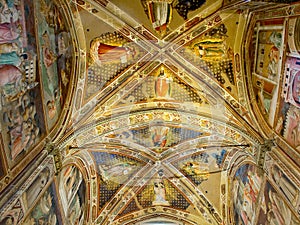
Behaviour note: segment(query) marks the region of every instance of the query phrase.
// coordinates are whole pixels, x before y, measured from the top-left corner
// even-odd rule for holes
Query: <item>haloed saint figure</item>
[[[101,62],[118,62],[125,63],[130,60],[129,59],[129,58],[134,56],[135,52],[133,48],[120,46],[116,46],[108,45],[103,43],[99,43],[98,48],[98,57]]]
[[[162,66],[160,73],[157,77],[155,83],[155,92],[156,98],[165,98],[167,99],[171,97],[171,90],[172,78],[167,76],[167,75],[165,72],[163,67]]]
[[[145,12],[152,25],[153,29],[161,36],[165,36],[167,33],[169,24],[170,24],[172,17],[172,4],[173,0],[141,0]]]
[[[166,200],[166,194],[165,185],[163,179],[155,179],[153,184],[154,194],[154,201],[151,203],[154,205],[163,205],[167,206],[171,204]]]
[[[133,47],[133,43],[124,43],[123,45],[113,44],[115,45],[102,42],[101,40],[95,39],[91,44],[91,55],[94,61],[98,63],[98,64],[109,63],[109,64],[114,63],[123,63],[125,64],[132,60],[136,54],[135,48]]]

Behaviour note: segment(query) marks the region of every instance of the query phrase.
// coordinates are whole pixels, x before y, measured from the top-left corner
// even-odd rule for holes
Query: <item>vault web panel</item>
[[[213,28],[190,41],[177,51],[184,58],[197,67],[208,74],[216,81],[222,86],[226,87],[227,91],[233,93],[235,86],[234,62],[233,57],[234,55],[233,48],[229,42],[229,36],[234,35],[231,30],[228,32],[227,25],[224,23]]]
[[[203,136],[208,134],[198,131],[177,127],[169,127],[163,124],[157,124],[150,124],[150,126],[145,127],[137,129],[134,129],[126,131],[121,131],[120,133],[116,133],[113,135],[117,138],[125,139],[139,144],[143,146],[151,148],[155,150],[157,148],[161,149],[162,148],[168,148],[176,145],[182,142]]]
[[[122,185],[121,184],[116,186],[116,187],[112,189],[107,185],[103,183],[104,184],[100,184],[100,189],[99,202],[99,206],[100,208],[104,207],[104,206],[114,195],[117,191]]]
[[[227,152],[227,150],[223,149],[215,149],[215,150],[196,153],[189,157],[187,157],[178,161],[177,161],[172,164],[176,167],[197,186],[201,184],[202,182],[207,181],[212,173],[220,172],[222,169]]]
[[[105,87],[120,74],[125,71],[128,67],[136,62],[140,58],[145,54],[145,51],[133,42],[130,42],[118,32],[112,32],[114,33],[107,32],[92,40],[91,43],[91,48],[89,56],[88,78],[86,82],[85,95],[86,100],[97,92],[101,90]]]
[[[170,70],[166,66],[162,66],[155,70],[151,75],[147,77],[143,80],[142,84],[138,85],[130,94],[120,101],[118,105],[137,103],[151,101],[163,100],[163,101],[186,102],[191,102],[200,104],[204,102],[207,103],[206,99],[202,96],[197,93],[193,88],[185,83]]]
[[[117,191],[120,187],[124,185],[143,165],[142,163],[138,161],[123,155],[115,154],[111,154],[104,152],[91,152],[95,161],[97,167],[97,171],[100,182],[100,190],[99,195],[100,200],[99,204],[102,208]]]
[[[175,188],[171,182],[166,179],[160,178],[153,178],[137,196],[137,198],[141,206],[144,208],[148,207],[161,205],[162,206],[169,206],[173,208],[184,210],[186,210],[190,204],[180,192]]]
[[[125,210],[120,213],[119,216],[123,216],[129,213],[136,211],[140,210],[139,209],[137,206],[136,202],[134,200],[130,200],[132,201],[126,206]]]

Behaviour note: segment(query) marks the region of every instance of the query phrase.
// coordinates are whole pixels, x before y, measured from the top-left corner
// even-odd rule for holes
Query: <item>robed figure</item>
[[[171,88],[172,78],[167,76],[164,71],[164,69],[162,66],[160,73],[156,79],[155,84],[155,92],[156,98],[166,98],[166,99],[170,98],[171,94]]]

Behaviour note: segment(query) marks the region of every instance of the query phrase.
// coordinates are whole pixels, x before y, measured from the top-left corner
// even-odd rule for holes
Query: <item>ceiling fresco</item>
[[[188,0],[135,0],[131,1],[113,0],[0,0],[0,163],[0,224],[49,224],[154,225],[158,224],[181,225],[260,225],[264,224],[293,225],[300,224],[300,156],[299,152],[300,108],[300,57],[299,30],[300,4],[283,2]]]

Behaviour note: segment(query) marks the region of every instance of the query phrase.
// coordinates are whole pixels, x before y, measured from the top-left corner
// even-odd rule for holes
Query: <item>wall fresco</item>
[[[108,183],[110,182],[119,184],[123,184],[127,179],[129,179],[132,174],[137,171],[137,170],[141,165],[140,163],[136,162],[133,160],[126,157],[120,155],[110,154],[102,152],[103,153],[97,152],[93,152],[94,157],[97,157],[96,160],[101,178],[103,181]],[[100,154],[103,157],[100,162],[99,158]],[[105,157],[108,160],[104,161]]]
[[[58,199],[55,184],[53,181],[51,184],[46,190],[43,194],[40,199],[29,214],[25,220],[24,223],[29,225],[38,224],[63,224],[62,222],[61,215],[59,211]]]
[[[258,204],[259,196],[259,191],[261,186],[262,180],[258,174],[255,165],[245,164],[238,169],[235,174],[232,183],[233,206],[234,208],[234,218],[235,224],[249,225],[255,223],[254,219],[256,218],[255,209]]]
[[[263,195],[261,199],[260,208],[257,225],[268,224],[289,225],[294,225],[299,224],[299,220],[295,217],[283,199],[275,190],[267,180],[264,190]]]
[[[269,21],[257,23],[256,27],[257,31],[254,36],[255,40],[252,47],[252,53],[254,58],[253,67],[252,78],[254,90],[258,104],[263,115],[270,125],[273,126],[275,115],[276,108],[276,104],[278,99],[279,81],[281,76],[282,59],[283,51],[283,20],[276,20],[272,21]]]
[[[0,34],[0,56],[1,60],[0,71],[1,76],[0,87],[1,96],[0,105],[1,116],[0,118],[2,135],[4,148],[8,161],[9,167],[16,161],[20,159],[20,154],[32,148],[33,145],[37,143],[45,132],[44,122],[42,110],[39,105],[41,101],[40,95],[39,78],[36,67],[36,49],[33,17],[25,21],[29,14],[34,15],[32,2],[29,2],[23,1],[2,1],[0,4],[1,11]]]
[[[33,205],[38,199],[41,193],[47,184],[50,178],[50,169],[47,167],[45,167],[39,174],[33,182],[23,194],[22,198],[23,200],[23,204],[26,210],[30,209]]]
[[[15,224],[15,222],[13,218],[14,217],[8,216],[7,217],[3,219],[0,223],[0,225],[11,225]]]
[[[0,180],[4,177],[7,172],[6,169],[5,159],[4,148],[2,140],[2,135],[0,135]]]
[[[286,68],[285,75],[286,73],[285,82],[283,83],[288,84],[284,86],[284,98],[286,102],[299,108],[300,108],[300,60],[297,58],[288,57],[286,61]]]
[[[290,145],[298,149],[300,144],[299,134],[300,130],[299,123],[300,125],[300,106],[298,102],[299,101],[300,85],[300,77],[298,72],[300,71],[300,65],[299,67],[300,60],[296,58],[288,57],[285,64],[285,78],[283,84],[282,93],[281,98],[277,116],[278,120],[275,127],[276,132],[284,137]]]
[[[297,211],[300,206],[300,202],[299,193],[300,191],[296,184],[293,182],[291,180],[286,174],[287,171],[284,172],[282,168],[280,168],[272,158],[268,155],[266,158],[266,162],[265,162],[270,181],[269,182],[277,186],[277,189],[286,199],[296,210]]]
[[[38,202],[45,191],[49,186],[52,181],[52,177],[54,173],[53,162],[53,156],[49,156],[43,160],[42,165],[37,168],[29,174],[21,174],[26,177],[26,179],[20,178],[24,180],[18,187],[18,191],[14,193],[6,204],[0,206],[1,207],[0,214],[0,224],[2,224],[1,221],[4,222],[16,224],[24,224],[24,216],[26,216]]]
[[[0,224],[3,225],[13,225],[20,224],[20,220],[23,218],[24,214],[24,212],[22,208],[21,202],[19,200],[15,202],[10,209],[6,211],[2,217],[0,217]]]
[[[77,167],[72,165],[73,166],[68,166],[62,169],[59,176],[59,194],[61,201],[62,208],[66,218],[67,224],[83,224],[85,219],[84,212],[84,208],[86,204],[86,185],[81,173]]]
[[[65,23],[65,18],[64,20],[62,9],[52,1],[47,0],[36,1],[35,7],[36,15],[38,23],[37,28],[37,41],[39,45],[39,51],[38,51],[40,63],[39,68],[41,71],[41,82],[43,101],[43,106],[44,106],[46,122],[48,129],[52,128],[59,117],[64,100],[66,94],[71,71],[72,54],[72,50],[70,34],[68,28]]]
[[[254,58],[253,65],[252,79],[253,83],[254,91],[259,108],[271,127],[289,143],[293,147],[298,149],[300,144],[299,136],[300,112],[299,96],[300,90],[300,75],[299,56],[297,48],[298,35],[293,33],[299,29],[299,20],[296,18],[289,18],[287,25],[284,28],[283,20],[279,19],[260,21],[256,25],[257,31],[253,37],[257,40],[254,41],[253,50],[250,54]],[[288,37],[284,36],[284,30],[289,30]],[[284,48],[287,48],[287,52],[283,53]],[[286,58],[283,57],[286,53]]]
[[[13,1],[1,1],[0,6],[0,12],[1,16],[0,25],[0,73],[1,77],[0,86],[1,97],[0,102],[0,118],[4,149],[8,160],[9,167],[14,166],[21,158],[24,154],[29,152],[54,125],[59,117],[64,99],[67,93],[71,70],[72,53],[71,40],[62,8],[55,5],[53,1],[43,0],[39,1],[19,0]]]
[[[300,149],[300,109],[293,106],[290,106],[290,107],[287,113],[287,116],[285,125],[284,136],[289,143],[294,147],[297,149]]]

